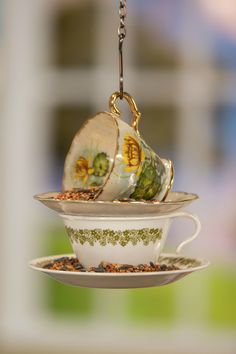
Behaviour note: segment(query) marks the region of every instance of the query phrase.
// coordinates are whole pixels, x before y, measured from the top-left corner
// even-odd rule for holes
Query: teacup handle
[[[186,212],[178,212],[171,215],[169,216],[172,218],[181,217],[185,217],[193,220],[195,224],[195,231],[192,236],[188,238],[184,241],[180,243],[176,249],[176,253],[179,254],[182,249],[185,245],[193,241],[198,235],[201,229],[201,223],[199,219],[196,215]]]
[[[141,116],[141,114],[137,107],[136,103],[132,97],[131,95],[126,92],[123,92],[123,97],[121,92],[116,92],[112,94],[109,100],[109,104],[110,110],[111,112],[116,114],[120,116],[121,113],[119,109],[117,108],[116,103],[117,98],[125,98],[129,105],[132,113],[133,114],[132,123],[132,127],[139,135],[138,127],[138,123]]]

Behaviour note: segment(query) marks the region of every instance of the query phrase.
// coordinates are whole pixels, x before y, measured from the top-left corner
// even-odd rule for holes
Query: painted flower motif
[[[95,176],[102,177],[106,175],[108,171],[109,167],[109,161],[108,157],[106,153],[102,152],[103,153],[98,153],[95,158],[93,162],[94,174]]]
[[[142,171],[134,191],[131,195],[130,197],[137,200],[142,199],[150,200],[151,199],[158,193],[160,192],[162,186],[161,181],[161,176],[158,176],[157,171],[156,164],[152,161],[146,160],[143,165]]]
[[[67,232],[72,243],[79,243],[83,245],[87,242],[90,246],[94,246],[96,242],[102,246],[111,245],[115,246],[120,245],[123,247],[130,243],[136,246],[140,241],[146,246],[157,241],[162,239],[163,230],[158,228],[154,229],[144,228],[139,230],[133,229],[122,230],[100,229],[92,229],[94,230],[84,229],[75,230],[72,228],[66,227]]]
[[[76,160],[75,167],[75,173],[76,177],[82,179],[85,184],[87,180],[89,176],[89,175],[93,174],[94,170],[91,166],[90,161],[89,161],[82,156],[81,155],[77,161]]]
[[[128,134],[124,137],[124,141],[122,149],[123,158],[126,164],[126,166],[124,170],[127,172],[135,172],[136,175],[139,176],[142,170],[142,164],[145,160],[145,156],[144,152],[139,143],[134,137]]]

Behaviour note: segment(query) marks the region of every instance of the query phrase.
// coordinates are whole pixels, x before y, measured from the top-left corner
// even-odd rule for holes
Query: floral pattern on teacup
[[[77,161],[76,160],[75,167],[75,174],[76,178],[80,179],[85,183],[86,183],[89,176],[90,175],[94,173],[94,168],[92,168],[91,163],[91,159],[86,159],[82,156],[81,155]]]
[[[82,183],[82,186],[85,187],[100,186],[103,182],[103,178],[107,175],[109,168],[109,159],[106,153],[103,152],[95,153],[93,157],[92,154],[86,154],[86,151],[83,155],[81,154],[74,164],[74,178]]]
[[[93,247],[95,243],[98,242],[100,246],[113,245],[113,246],[120,245],[124,247],[130,243],[134,246],[141,242],[142,242],[144,246],[148,246],[151,242],[153,244],[162,238],[163,230],[159,228],[145,228],[136,230],[134,229],[123,230],[101,229],[80,229],[76,230],[70,227],[66,227],[66,230],[71,241],[72,242],[80,243],[82,246],[86,243]]]
[[[161,192],[166,186],[165,177],[166,179],[165,167],[152,151],[146,143],[139,137],[129,132],[126,132],[123,137],[121,147],[122,160],[121,161],[121,168],[117,172],[117,176],[120,176],[120,178],[130,178],[130,176],[135,175],[133,180],[135,186],[128,197],[138,200],[142,199],[149,200],[153,198]]]
[[[164,184],[165,171],[164,166],[160,164],[156,158],[155,154],[150,152],[150,150],[146,144],[141,140],[142,144],[142,147],[145,152],[145,160],[142,166],[141,172],[134,191],[130,197],[137,200],[142,199],[149,200],[155,197],[155,195],[159,194]]]
[[[144,162],[145,158],[144,150],[143,149],[139,142],[134,138],[136,137],[129,135],[131,134],[126,134],[124,138],[124,140],[122,148],[122,153],[123,159],[125,163],[124,171],[129,172],[133,172],[138,176],[141,174],[142,170],[142,163]]]

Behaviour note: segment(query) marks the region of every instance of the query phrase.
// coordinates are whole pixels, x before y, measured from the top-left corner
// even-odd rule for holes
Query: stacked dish
[[[62,192],[52,192],[36,195],[35,198],[51,209],[57,212],[62,219],[76,257],[79,261],[80,268],[74,270],[60,263],[62,268],[55,269],[54,261],[62,256],[55,256],[34,260],[30,264],[32,268],[46,273],[65,283],[80,286],[115,288],[128,288],[164,285],[177,280],[190,273],[206,267],[208,262],[202,260],[179,256],[182,247],[196,238],[200,231],[201,225],[198,217],[182,209],[198,198],[196,194],[181,192],[171,192],[174,176],[173,164],[170,160],[160,158],[142,139],[138,130],[138,121],[140,116],[135,103],[129,95],[125,93],[125,97],[130,105],[133,115],[132,127],[121,120],[115,102],[118,96],[116,93],[111,96],[110,103],[111,112],[103,112],[88,120],[76,135],[72,142],[70,149],[65,161]],[[175,254],[162,254],[172,221],[178,217],[190,218],[194,222],[195,228],[194,233],[178,246]],[[112,272],[112,267],[102,267],[103,261],[115,266],[116,273]],[[148,269],[147,264],[152,264]]]

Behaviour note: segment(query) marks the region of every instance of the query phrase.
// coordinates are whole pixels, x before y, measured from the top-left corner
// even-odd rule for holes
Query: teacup
[[[98,200],[110,200],[126,198],[141,199],[149,200],[154,198],[160,201],[164,200],[172,186],[173,180],[173,166],[171,161],[159,158],[147,144],[142,139],[138,130],[138,122],[141,115],[132,97],[128,94],[124,92],[124,97],[128,102],[133,113],[132,127],[119,118],[120,113],[115,104],[116,100],[121,94],[117,92],[110,97],[110,106],[111,112],[103,112],[99,113],[92,118],[86,121],[82,128],[78,131],[73,140],[65,161],[62,190],[81,189],[86,189],[95,187],[97,191],[95,198]]]
[[[102,217],[80,216],[75,216],[60,214],[62,218],[75,254],[85,268],[93,266],[97,267],[102,261],[114,263],[138,265],[139,264],[145,264],[151,262],[157,262],[165,244],[171,223],[175,217],[184,217],[192,219],[195,225],[195,229],[194,233],[179,245],[176,250],[176,254],[180,252],[183,246],[195,239],[200,232],[201,226],[198,217],[190,213],[184,211],[158,216],[132,217]]]

